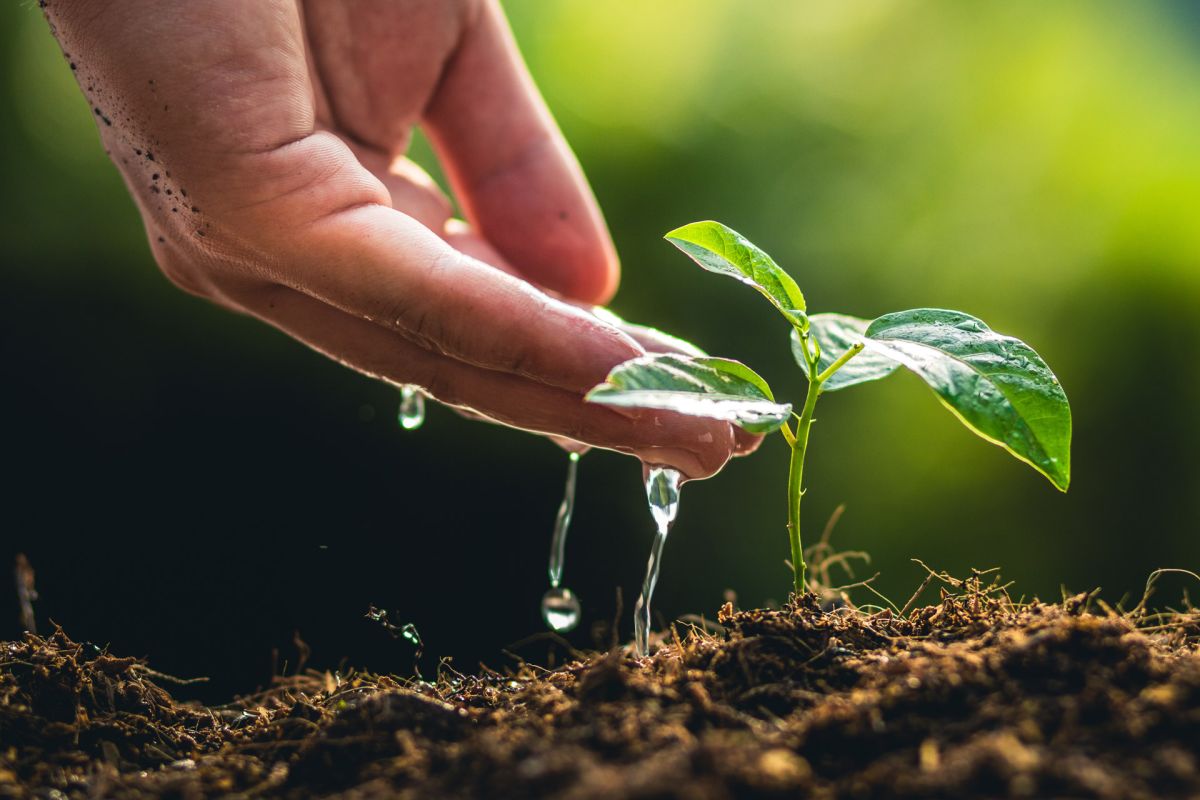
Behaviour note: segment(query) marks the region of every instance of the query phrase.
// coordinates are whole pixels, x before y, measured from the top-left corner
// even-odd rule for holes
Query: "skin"
[[[48,0],[42,8],[93,110],[103,143],[142,214],[155,259],[167,277],[181,288],[238,312],[253,315],[353,369],[395,383],[411,383],[468,414],[575,443],[623,451],[701,479],[717,472],[733,453],[751,450],[758,442],[721,423],[666,413],[622,411],[583,403],[583,395],[615,365],[649,351],[688,350],[690,346],[654,331],[595,316],[590,309],[611,299],[620,275],[614,248],[586,180],[521,61],[499,5],[491,0],[241,0]],[[421,125],[434,145],[466,220],[453,220],[449,201],[405,154],[414,125]]]

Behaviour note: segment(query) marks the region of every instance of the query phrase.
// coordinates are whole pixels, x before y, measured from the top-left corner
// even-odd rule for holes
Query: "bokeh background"
[[[1062,496],[1036,473],[969,434],[909,374],[825,398],[813,436],[805,511],[810,541],[839,502],[847,504],[834,544],[871,553],[877,588],[901,605],[924,576],[911,557],[954,572],[1000,565],[1019,596],[1099,588],[1111,603],[1139,591],[1155,567],[1200,567],[1200,334],[1200,19],[1192,2],[975,3],[868,0],[853,3],[513,0],[505,4],[532,71],[591,179],[625,263],[615,310],[754,365],[783,394],[803,391],[782,324],[753,292],[698,270],[659,237],[692,219],[719,218],[761,244],[797,277],[813,309],[872,315],[920,305],[962,308],[1031,343],[1057,371],[1074,405],[1074,486]],[[396,390],[348,372],[259,323],[224,312],[174,290],[153,266],[134,207],[99,146],[93,120],[33,2],[0,5],[0,202],[3,504],[0,508],[0,560],[25,551],[38,571],[39,620],[177,674],[213,677],[198,694],[214,699],[264,683],[276,663],[295,663],[294,631],[313,647],[313,663],[408,671],[413,651],[361,617],[371,602],[416,625],[426,640],[425,672],[443,655],[459,669],[505,664],[504,647],[539,660],[552,655],[539,633],[547,549],[567,459],[548,442],[432,409],[426,427],[409,435],[395,425]],[[687,486],[656,599],[663,616],[715,612],[728,588],[747,606],[782,599],[789,585],[784,517],[785,447],[773,441],[710,481]],[[625,637],[651,537],[636,461],[597,452],[584,458],[565,581],[584,599],[585,623],[570,641],[589,645],[591,624],[611,619],[623,588]],[[0,581],[0,635],[17,635],[16,603]],[[1164,580],[1163,602],[1178,600],[1185,584]],[[437,171],[420,140],[414,154]]]

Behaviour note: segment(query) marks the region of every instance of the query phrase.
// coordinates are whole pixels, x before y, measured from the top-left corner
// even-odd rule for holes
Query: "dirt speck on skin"
[[[435,684],[364,673],[306,673],[281,679],[270,690],[216,709],[175,702],[146,664],[71,641],[63,631],[0,645],[0,797],[43,797],[54,789],[68,797],[197,797],[233,792],[269,797],[741,798],[1012,797],[1168,798],[1200,796],[1200,653],[1200,613],[1119,615],[1084,594],[1058,603],[1017,604],[977,576],[948,585],[938,603],[900,614],[843,607],[824,612],[813,594],[776,611],[722,609],[713,633],[683,625],[646,660],[618,648],[549,671],[525,664],[505,674],[445,675]]]

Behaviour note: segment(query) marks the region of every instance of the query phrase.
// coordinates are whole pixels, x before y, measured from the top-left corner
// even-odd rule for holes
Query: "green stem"
[[[805,333],[801,333],[803,350],[809,369],[808,388],[804,406],[797,422],[794,434],[789,431],[785,436],[791,448],[788,493],[788,526],[792,557],[795,593],[799,596],[806,591],[806,575],[807,567],[803,553],[800,512],[803,493],[803,477],[804,461],[815,407],[822,384],[865,347],[861,342],[853,345],[826,369],[818,374],[820,354],[818,345]]]
[[[806,590],[806,572],[807,566],[804,560],[800,521],[800,511],[803,492],[803,472],[805,455],[815,407],[819,394],[821,382],[812,373],[804,406],[796,427],[791,451],[788,492],[788,526],[794,574],[794,589],[798,596]],[[815,363],[813,363],[810,372],[815,373]]]
[[[824,371],[817,376],[816,380],[819,385],[827,380],[851,359],[863,350],[865,345],[860,342],[853,345],[835,361]]]

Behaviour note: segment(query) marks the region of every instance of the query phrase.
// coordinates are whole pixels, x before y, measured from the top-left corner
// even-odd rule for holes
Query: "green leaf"
[[[690,257],[705,270],[732,277],[754,288],[767,298],[795,327],[807,328],[806,306],[804,296],[792,277],[775,263],[771,257],[735,231],[717,222],[703,221],[683,226],[666,234],[665,238]]]
[[[810,316],[810,335],[815,338],[820,347],[819,370],[823,371],[854,345],[862,341],[870,321],[842,314],[824,313]],[[834,391],[865,382],[881,379],[893,373],[900,365],[890,357],[870,350],[864,350],[852,358],[821,385],[821,392]],[[798,331],[793,329],[791,336],[792,351],[807,380],[808,368]]]
[[[626,361],[613,369],[604,383],[593,388],[585,397],[589,401],[614,406],[659,409],[731,422],[753,433],[767,433],[783,425],[791,410],[790,404],[775,404],[770,388],[762,378],[740,362],[712,357],[691,357],[674,354],[655,354]]]
[[[866,344],[876,352],[891,357],[921,377],[960,420],[978,435],[999,445],[1046,476],[1059,489],[1066,492],[1070,481],[1070,446],[1072,423],[1068,400],[1057,378],[1034,350],[1020,340],[993,332],[980,320],[961,312],[936,309],[917,309],[885,315],[873,321],[866,330]]]

